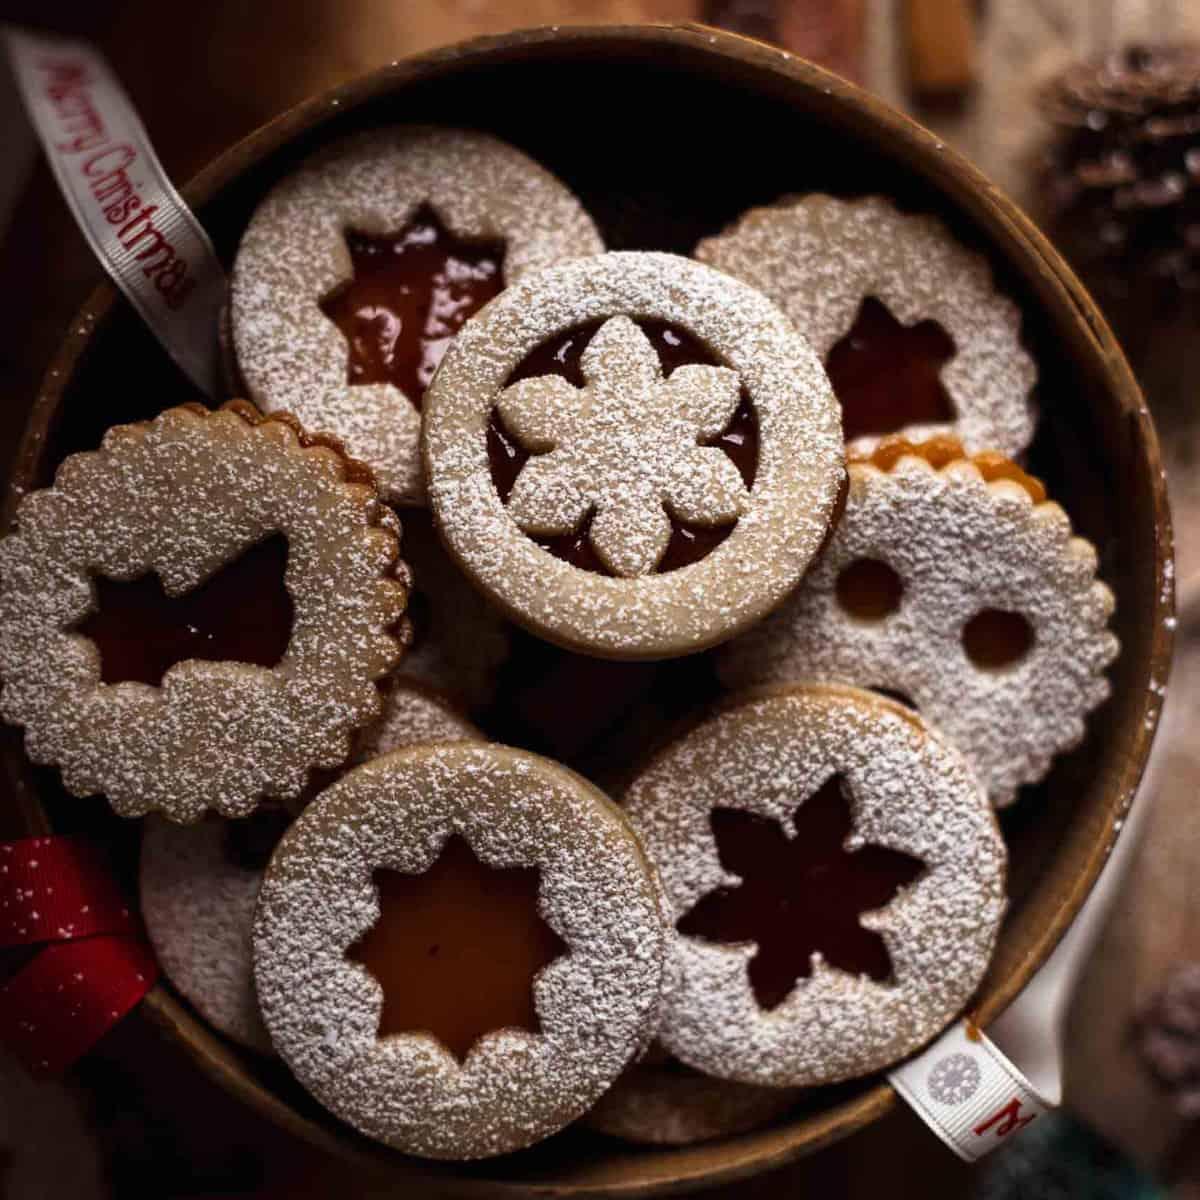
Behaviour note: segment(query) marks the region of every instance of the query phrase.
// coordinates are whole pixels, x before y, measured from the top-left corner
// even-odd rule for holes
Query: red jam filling
[[[159,575],[152,573],[127,582],[95,576],[96,609],[77,626],[77,632],[93,641],[100,652],[102,681],[107,684],[130,681],[159,686],[167,669],[184,660],[233,661],[271,668],[281,661],[290,643],[294,611],[285,583],[288,550],[286,538],[278,533],[255,545],[194,589],[176,598],[165,595]]]
[[[1019,613],[996,609],[984,609],[965,625],[963,631],[963,644],[967,655],[976,666],[986,669],[1001,669],[1017,662],[1028,652],[1034,642],[1034,632],[1028,620]]]
[[[749,964],[749,978],[760,1008],[770,1011],[786,1000],[799,978],[811,976],[811,956],[817,952],[832,966],[882,982],[892,978],[892,966],[883,938],[859,924],[860,914],[886,906],[901,888],[913,882],[924,870],[920,859],[873,844],[849,852],[843,845],[853,830],[851,809],[836,776],[800,806],[793,820],[795,836],[789,838],[779,823],[735,809],[715,809],[710,818],[722,866],[742,878],[742,884],[708,893],[677,923],[680,933],[720,943],[754,942],[757,948]]]
[[[425,391],[450,343],[465,321],[502,290],[503,242],[464,241],[448,231],[429,208],[421,208],[398,235],[376,236],[350,230],[345,235],[354,277],[321,301],[322,311],[339,327],[349,346],[348,384],[392,383],[420,410]]]
[[[480,862],[464,839],[451,836],[435,863],[421,875],[410,875],[388,870],[374,872],[381,912],[376,924],[346,953],[349,959],[364,966],[382,986],[384,999],[378,1036],[411,1032],[429,1032],[461,1062],[481,1035],[504,1028],[541,1031],[531,989],[537,973],[567,950],[565,944],[540,916],[537,907],[539,873],[536,868],[493,868]]]
[[[515,369],[506,383],[547,374],[559,375],[576,387],[583,387],[581,363],[583,352],[603,321],[597,320],[577,327],[537,347]],[[727,428],[705,444],[720,447],[739,470],[747,488],[752,488],[757,469],[759,445],[758,422],[745,392]],[[638,320],[639,326],[655,347],[665,375],[684,364],[721,365],[720,361],[702,342],[683,329],[657,320]],[[731,533],[735,523],[712,526],[685,523],[671,513],[672,536],[657,569],[660,573],[674,570],[704,558]],[[488,449],[493,483],[502,501],[506,501],[521,470],[531,456],[504,425],[498,411],[493,409],[488,430]],[[592,518],[589,514],[580,527],[568,534],[533,539],[550,553],[582,569],[601,574],[610,573],[592,549],[588,533]]]
[[[825,366],[842,411],[844,436],[847,442],[859,436],[889,434],[910,425],[952,422],[955,418],[954,406],[939,377],[943,366],[955,353],[954,341],[939,324],[929,319],[910,326],[902,325],[878,299],[865,298],[852,328],[830,349]]]

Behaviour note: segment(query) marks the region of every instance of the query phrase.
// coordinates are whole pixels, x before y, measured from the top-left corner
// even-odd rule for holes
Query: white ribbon
[[[962,1159],[974,1162],[1054,1107],[1054,1103],[1042,1096],[1004,1054],[979,1030],[965,1020],[957,1023],[921,1054],[905,1063],[888,1075],[893,1087],[943,1141]]]
[[[992,1025],[993,1033],[1025,1067],[1020,1071],[996,1044],[967,1020],[962,1020],[918,1056],[899,1066],[888,1077],[898,1093],[958,1156],[972,1162],[1021,1131],[1062,1101],[1062,1039],[1068,1008],[1076,986],[1139,845],[1144,824],[1158,790],[1166,746],[1170,746],[1181,720],[1180,700],[1172,696],[1165,705],[1145,774],[1126,820],[1117,823],[1115,846],[1088,899],[1053,953],[1018,998]],[[1162,698],[1165,684],[1155,681],[1151,690]]]
[[[101,55],[89,45],[6,28],[3,34],[19,91],[66,200],[89,244],[112,278],[184,372],[210,397],[221,392],[217,329],[225,292],[224,275],[207,235],[169,181],[128,98]]]

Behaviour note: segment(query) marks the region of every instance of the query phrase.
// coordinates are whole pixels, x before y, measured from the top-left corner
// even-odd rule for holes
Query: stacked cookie
[[[264,197],[244,234],[233,275],[225,339],[231,388],[250,396],[211,412],[188,405],[109,432],[99,450],[65,460],[52,487],[26,497],[0,553],[0,672],[4,718],[24,727],[30,759],[59,766],[67,789],[146,820],[141,872],[143,914],[168,978],[209,1023],[256,1053],[278,1055],[316,1100],[357,1130],[405,1152],[452,1160],[510,1152],[580,1120],[615,1136],[670,1144],[729,1134],[780,1116],[805,1089],[878,1072],[920,1048],[965,1009],[985,975],[1005,909],[1006,848],[995,815],[1081,739],[1117,649],[1095,552],[1019,461],[1035,435],[1035,365],[1020,341],[1020,310],[995,288],[987,263],[932,218],[899,212],[887,200],[799,196],[748,213],[685,257],[651,251],[606,253],[597,227],[567,188],[515,148],[478,133],[403,126],[329,144]]]

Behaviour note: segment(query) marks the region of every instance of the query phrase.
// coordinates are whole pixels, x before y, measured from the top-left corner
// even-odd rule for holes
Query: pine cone
[[[1049,231],[1103,299],[1144,298],[1145,286],[1167,299],[1200,289],[1200,44],[1134,47],[1095,61],[1076,64],[1044,87],[1040,97],[1042,109],[1055,128],[1056,137],[1044,154],[1043,165]]]
[[[1156,994],[1137,1019],[1134,1028],[1134,1044],[1143,1063],[1157,1083],[1170,1094],[1180,1115],[1190,1119],[1200,1117],[1200,963],[1189,963],[1175,967],[1169,974],[1162,990]]]

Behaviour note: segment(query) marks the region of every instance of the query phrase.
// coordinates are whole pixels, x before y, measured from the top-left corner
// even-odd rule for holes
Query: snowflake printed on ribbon
[[[971,1056],[961,1053],[953,1053],[937,1062],[930,1071],[927,1083],[928,1090],[933,1099],[947,1106],[956,1106],[969,1100],[980,1087],[982,1077],[979,1065]]]
[[[585,385],[578,389],[559,376],[545,375],[520,381],[501,392],[497,404],[505,425],[533,456],[521,470],[507,502],[508,511],[522,531],[537,536],[573,533],[592,514],[590,537],[593,549],[610,571],[623,578],[653,573],[671,538],[671,514],[683,522],[717,526],[738,519],[750,497],[737,468],[719,447],[702,444],[725,430],[739,403],[740,380],[730,368],[693,364],[678,366],[665,378],[653,344],[629,317],[620,316],[609,319],[592,338],[580,362]]]

